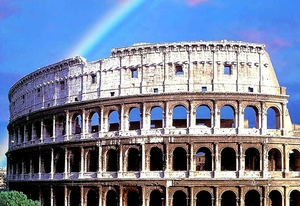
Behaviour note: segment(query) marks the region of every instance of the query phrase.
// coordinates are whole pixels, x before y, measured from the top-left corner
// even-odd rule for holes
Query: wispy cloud
[[[208,2],[208,0],[188,0],[187,3],[188,6],[193,6],[204,3]]]
[[[5,0],[0,0],[0,20],[3,19],[4,19],[16,13],[20,10],[19,8],[11,4],[11,1]]]

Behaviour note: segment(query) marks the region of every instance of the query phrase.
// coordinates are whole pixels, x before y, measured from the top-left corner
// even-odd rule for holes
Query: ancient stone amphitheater
[[[300,134],[299,130],[300,126],[292,123],[287,108],[288,96],[285,88],[279,85],[270,59],[263,44],[227,41],[206,41],[154,44],[137,44],[133,46],[113,49],[109,58],[90,62],[81,57],[70,58],[36,70],[15,83],[9,91],[10,110],[9,135],[9,149],[7,153],[8,169],[7,179],[10,190],[19,190],[46,206],[73,206],[77,205],[98,206],[228,206],[300,206]]]

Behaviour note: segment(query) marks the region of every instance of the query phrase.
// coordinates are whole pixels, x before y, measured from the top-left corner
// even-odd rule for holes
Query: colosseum
[[[7,152],[7,178],[9,189],[23,191],[28,197],[39,201],[45,206],[142,206],[300,206],[300,125],[292,123],[287,107],[288,99],[286,88],[279,85],[272,63],[263,44],[221,40],[223,41],[200,41],[154,44],[142,43],[127,47],[113,48],[109,58],[88,62],[82,57],[69,58],[39,69],[27,75],[14,84],[9,91],[10,111],[10,118],[8,126],[9,138],[9,148]]]

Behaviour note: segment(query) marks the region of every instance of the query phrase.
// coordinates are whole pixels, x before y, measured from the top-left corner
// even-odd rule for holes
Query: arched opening
[[[87,168],[88,172],[96,172],[98,168],[98,151],[94,150],[90,150],[87,155],[87,160],[88,160],[87,164]]]
[[[33,173],[39,173],[39,156],[37,155],[32,155],[32,159]]]
[[[252,106],[247,106],[244,111],[244,128],[258,128],[259,117],[258,116],[258,111],[256,107]]]
[[[99,201],[98,192],[97,193],[94,189],[90,189],[87,194],[87,206],[97,206],[99,205]]]
[[[185,107],[180,105],[178,106],[176,106],[173,110],[173,122],[172,126],[178,128],[186,128],[187,126],[187,112]]]
[[[36,136],[36,139],[40,139],[41,135],[41,123],[42,122],[38,121],[34,123],[34,128]],[[16,137],[18,134],[18,132],[16,132]]]
[[[150,156],[150,171],[159,171],[163,170],[163,154],[161,150],[162,149],[156,148],[158,147],[153,147],[152,149],[151,147]]]
[[[236,171],[236,154],[234,149],[232,148],[224,148],[221,153],[221,171]]]
[[[140,109],[138,108],[131,108],[129,114],[129,130],[136,130],[140,129]]]
[[[127,199],[127,206],[140,206],[140,200],[141,202],[139,195],[136,191],[132,190],[130,190],[129,192],[128,190]]]
[[[73,134],[81,134],[82,132],[82,119],[81,115],[77,114],[75,115],[74,115],[72,123],[73,126],[72,127]]]
[[[106,206],[118,206],[118,197],[117,193],[113,190],[109,190],[107,193],[106,198]]]
[[[44,119],[43,121],[45,134],[43,135],[45,135],[44,138],[48,138],[53,136],[53,120],[51,119]]]
[[[99,131],[100,122],[99,121],[99,116],[97,112],[93,112],[95,113],[91,113],[91,117],[90,122],[91,127],[90,129],[91,133],[95,133]]]
[[[26,125],[26,129],[27,141],[31,141],[32,139],[32,124],[30,123]]]
[[[290,203],[289,206],[299,206],[300,204],[300,192],[298,190],[294,190],[290,193],[290,197],[289,199]]]
[[[259,151],[255,148],[248,148],[245,153],[245,170],[249,170],[258,171],[260,170],[260,156]]]
[[[282,206],[282,196],[280,192],[276,190],[272,190],[274,191],[271,191],[269,195],[270,202],[271,204],[269,205],[276,206]]]
[[[64,150],[60,149],[58,149],[54,151],[54,162],[55,172],[58,173],[63,173],[65,168],[64,167],[65,155]],[[49,165],[51,165],[50,163]]]
[[[41,202],[43,206],[49,206],[51,205],[51,201],[50,198],[51,198],[49,189],[43,188],[41,191],[42,202]]]
[[[118,131],[119,129],[119,115],[118,111],[114,110],[115,111],[110,111],[108,120],[109,122],[109,131]]]
[[[274,107],[270,107],[269,109],[268,107],[267,114],[267,129],[280,129],[280,113],[278,109],[279,108]]]
[[[258,191],[254,190],[251,190],[247,192],[245,196],[245,206],[259,206],[260,204],[260,193],[259,195]]]
[[[66,131],[66,121],[64,116],[58,116],[56,123],[56,135],[58,136],[65,135]]]
[[[196,110],[196,125],[209,128],[211,127],[211,113],[210,108],[206,105],[203,105],[199,106]]]
[[[289,154],[289,165],[290,171],[300,171],[300,152],[298,150],[294,149],[290,151]]]
[[[70,206],[77,206],[77,205],[79,206],[80,204],[80,192],[78,190],[74,189],[72,191],[71,189],[70,196]]]
[[[226,191],[222,194],[221,199],[221,206],[236,206],[237,204],[236,200],[236,196],[234,192],[230,191]]]
[[[70,172],[79,172],[80,170],[80,152],[77,150],[75,149],[71,151],[70,152],[69,158],[70,162]]]
[[[29,174],[30,172],[30,157],[29,156],[27,157],[23,157],[24,168],[24,172],[25,174]]]
[[[151,125],[150,126],[151,129],[158,128],[162,128],[163,126],[163,111],[161,107],[155,106],[157,107],[152,107],[150,114]]]
[[[64,195],[64,191],[63,188],[56,188],[54,191],[54,205],[58,206],[59,205],[64,205],[65,203]]]
[[[111,149],[107,151],[106,158],[107,156],[106,161],[107,161],[106,164],[106,171],[118,171],[118,155],[116,150],[112,149]]]
[[[212,204],[212,199],[211,194],[207,191],[201,191],[197,193],[196,200],[196,206],[211,206]]]
[[[235,112],[233,107],[229,105],[226,105],[222,107],[220,111],[220,127],[223,128],[235,128]]]
[[[127,158],[128,163],[127,167],[127,171],[140,171],[140,155],[138,150],[134,148],[130,148],[128,151],[128,160]]]
[[[163,196],[159,190],[153,190],[150,195],[150,202],[149,206],[163,206]]]
[[[268,154],[268,161],[269,171],[281,171],[282,167],[281,158],[281,152],[277,149],[274,148],[270,150]]]
[[[196,154],[196,171],[211,171],[212,169],[212,156],[211,152],[208,148],[204,147],[203,147],[199,149],[198,150]]]
[[[187,153],[185,149],[181,147],[177,147],[173,152],[173,170],[176,171],[183,171],[187,170]]]
[[[180,191],[176,191],[173,195],[173,204],[171,205],[176,206],[188,206],[187,201],[187,197],[185,193],[183,191],[179,190]]]
[[[42,171],[40,172],[46,173],[50,173],[51,171],[51,156],[50,151],[45,150],[41,152],[41,164],[42,168],[41,166]]]

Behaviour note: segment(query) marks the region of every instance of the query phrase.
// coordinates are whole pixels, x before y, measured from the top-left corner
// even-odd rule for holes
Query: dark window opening
[[[149,206],[163,206],[163,196],[159,190],[155,190],[151,192],[150,197],[150,202]]]
[[[52,119],[44,119],[44,127],[46,132],[45,136],[46,134],[46,137],[52,137],[53,135],[53,123]]]
[[[97,82],[97,75],[93,74],[94,75],[91,75],[92,80],[92,84],[96,84]]]
[[[141,204],[141,199],[139,195],[136,191],[130,190],[129,192],[128,190],[127,199],[127,205],[130,206],[140,206]]]
[[[236,206],[236,196],[234,192],[230,191],[226,191],[222,194],[221,199],[221,206]]]
[[[197,194],[196,199],[197,197],[196,202],[196,206],[211,206],[212,204],[212,198],[210,193],[206,191],[201,191]]]
[[[40,139],[41,135],[41,122],[37,121],[39,122],[35,122],[34,125],[35,132],[37,139]]]
[[[134,78],[138,78],[138,70],[136,69],[132,69],[131,72],[131,77]]]
[[[87,198],[87,206],[98,206],[99,204],[99,197],[98,192],[93,189],[91,189],[88,191]]]
[[[250,148],[246,150],[245,155],[245,170],[259,171],[260,169],[260,156],[259,151],[255,148]]]
[[[253,92],[255,90],[251,87],[248,87],[248,92]]]
[[[54,162],[55,172],[58,173],[63,173],[64,171],[65,155],[63,150],[57,150],[59,151],[55,151],[54,155],[55,159],[54,157]]]
[[[64,90],[65,88],[65,82],[64,81],[60,81],[60,90]]]
[[[119,202],[117,193],[115,191],[111,190],[110,189],[107,193],[106,198],[106,206],[118,206],[118,202]]]
[[[294,149],[290,151],[289,154],[289,161],[290,171],[300,171],[300,152],[298,150]]]
[[[153,147],[152,149],[151,147],[150,156],[150,171],[158,171],[163,170],[163,162],[164,162],[163,158],[163,154],[161,150],[162,149],[156,148],[158,147]]]
[[[26,125],[27,139],[29,141],[33,140],[32,139],[32,124],[28,124],[29,125]]]
[[[39,87],[37,90],[37,97],[40,97],[41,89]]]
[[[153,91],[154,93],[158,93],[158,88],[154,88]]]
[[[185,193],[182,191],[176,191],[173,196],[173,204],[171,205],[176,206],[186,206],[188,205],[187,201],[187,197]]]
[[[207,91],[207,87],[202,87],[201,91],[204,92],[206,92]]]
[[[33,173],[39,173],[39,157],[37,155],[33,155],[32,159],[33,169]]]
[[[141,163],[140,159],[140,155],[138,150],[134,148],[130,148],[128,152],[128,157],[127,162],[128,160],[127,164],[128,163],[127,167],[127,171],[140,171],[140,163]]]
[[[176,171],[183,171],[187,170],[187,155],[186,150],[180,147],[178,147],[174,150],[173,155],[173,170]]]
[[[274,191],[271,191],[269,195],[270,201],[270,205],[275,206],[282,206],[282,197],[280,192],[276,190],[272,190]]]
[[[269,171],[281,171],[282,167],[281,160],[281,154],[279,150],[274,148],[270,150],[268,154],[268,161]]]
[[[41,198],[42,202],[41,202],[43,206],[50,206],[51,204],[50,200],[51,201],[50,191],[47,189],[43,188],[43,190],[41,190]]]
[[[245,196],[245,206],[254,206],[258,205],[256,206],[260,205],[260,194],[255,190],[251,190],[247,192]]]
[[[204,147],[203,147],[199,149],[196,154],[196,171],[212,171],[212,156],[211,152],[208,148]]]
[[[78,150],[74,150],[72,151],[71,152],[69,157],[70,161],[70,172],[79,172],[80,170],[80,152]]]
[[[221,171],[235,171],[236,169],[236,154],[234,149],[232,148],[224,148],[221,153]]]
[[[24,160],[24,165],[25,169],[24,167],[25,171],[24,170],[25,174],[29,174],[30,172],[30,158],[29,157],[25,157]]]
[[[81,204],[80,201],[80,193],[79,191],[74,189],[74,191],[73,189],[70,193],[70,205],[72,206],[76,206]]]
[[[42,172],[45,173],[50,173],[51,171],[51,156],[50,151],[46,151],[42,153],[41,156]]]
[[[231,75],[232,73],[232,69],[230,65],[225,65],[224,68],[224,74],[227,75]]]
[[[109,171],[117,171],[118,169],[118,155],[116,150],[110,149],[107,153],[107,163],[106,170]]]
[[[290,193],[290,197],[289,199],[290,203],[289,206],[299,206],[300,204],[300,192],[298,190],[294,190]]]
[[[175,68],[176,72],[174,73],[177,75],[182,75],[183,73],[183,69],[182,65],[176,65]]]
[[[79,101],[77,96],[76,98],[75,96],[74,100],[75,102]]]
[[[111,96],[115,96],[115,92],[110,92]]]
[[[88,167],[88,172],[96,172],[98,168],[98,151],[94,150],[90,150],[92,151],[89,151],[88,156],[88,165],[87,169]]]

